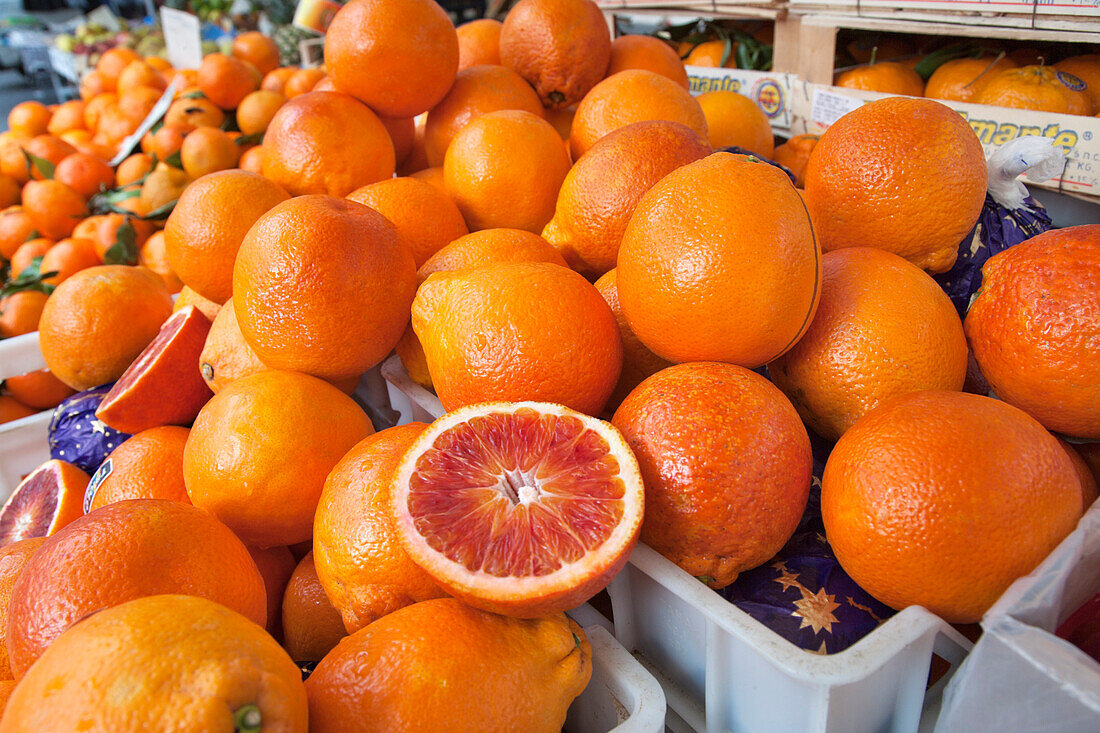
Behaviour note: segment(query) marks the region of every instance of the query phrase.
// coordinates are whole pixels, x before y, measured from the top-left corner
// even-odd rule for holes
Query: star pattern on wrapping
[[[779,583],[786,590],[792,587],[799,589],[804,594],[806,592],[798,578],[798,574],[790,571],[784,562],[778,562],[772,565],[780,572],[774,580],[774,582]]]
[[[846,599],[848,604],[852,607],[865,612],[873,619],[877,622],[881,623],[883,619],[877,616],[871,608],[857,602],[849,595]]]
[[[796,610],[792,615],[802,619],[799,628],[812,627],[815,634],[824,629],[827,633],[831,633],[832,624],[839,621],[833,613],[841,605],[835,602],[835,596],[825,592],[824,587],[816,593],[812,594],[802,588],[802,598],[794,603]]]
[[[981,238],[981,225],[979,224],[976,229],[970,245],[970,255],[972,256],[976,255],[979,251],[985,247],[985,245]]]
[[[105,423],[104,423],[96,417],[89,422],[93,434],[101,434],[105,436],[108,435],[108,429]]]

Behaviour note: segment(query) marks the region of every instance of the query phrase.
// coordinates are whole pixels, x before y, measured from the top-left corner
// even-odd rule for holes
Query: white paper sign
[[[89,12],[85,17],[87,23],[92,24],[97,24],[108,30],[116,33],[121,30],[121,26],[117,17],[105,4]]]
[[[857,98],[847,96],[821,89],[815,89],[812,96],[811,117],[812,121],[827,127],[846,114],[863,105],[863,101]]]
[[[160,98],[138,128],[123,140],[116,155],[109,164],[112,168],[118,166],[134,149],[146,133],[163,117],[174,100],[175,94],[180,86],[182,77],[176,76],[165,90]]]
[[[161,22],[165,43],[170,63],[177,69],[197,69],[203,58],[200,34],[200,21],[195,15],[165,7],[160,8]]]

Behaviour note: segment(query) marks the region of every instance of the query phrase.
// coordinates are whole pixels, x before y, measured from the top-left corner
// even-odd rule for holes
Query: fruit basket
[[[626,568],[609,586],[616,639],[641,659],[660,681],[668,702],[671,723],[680,723],[689,730],[917,731],[925,707],[937,703],[945,685],[973,645],[946,622],[921,607],[911,607],[894,616],[847,650],[826,656],[802,650],[771,631],[645,545],[637,545]],[[396,355],[381,365],[393,406],[403,420],[431,420],[444,413],[440,400],[411,380]],[[926,687],[933,654],[947,661],[951,668],[934,686]]]
[[[46,411],[0,425],[0,500],[6,500],[23,476],[49,458],[47,433],[52,411]],[[38,333],[28,334],[0,341],[0,380],[44,368],[45,364],[38,346]]]

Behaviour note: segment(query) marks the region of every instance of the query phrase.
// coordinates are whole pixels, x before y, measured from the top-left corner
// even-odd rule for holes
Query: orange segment
[[[624,563],[639,534],[643,510],[642,482],[636,459],[612,425],[555,404],[526,402],[469,406],[439,419],[412,444],[395,475],[393,500],[399,536],[410,557],[452,594],[477,607],[511,616],[537,617],[575,607],[603,589]]]
[[[76,466],[60,460],[49,460],[25,477],[0,511],[0,547],[23,539],[50,536],[83,514],[82,503],[89,476]]]

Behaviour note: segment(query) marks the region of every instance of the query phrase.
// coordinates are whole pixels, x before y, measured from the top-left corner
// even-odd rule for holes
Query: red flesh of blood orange
[[[89,476],[76,466],[60,460],[49,460],[26,476],[13,493],[0,511],[0,547],[23,539],[50,536],[83,514],[82,503]]]
[[[211,325],[210,320],[193,306],[188,306],[173,314],[162,326],[157,336],[127,369],[108,393],[96,411],[96,416],[110,427],[123,432],[134,434],[150,428],[166,425],[190,426],[203,406],[213,395],[203,379],[199,367],[200,356]]]
[[[440,418],[411,445],[395,475],[392,497],[399,536],[408,554],[446,590],[474,606],[497,613],[521,617],[538,617],[576,607],[604,588],[624,564],[637,539],[643,515],[643,486],[636,460],[617,430],[610,424],[558,405],[543,403],[494,403],[463,408]]]

